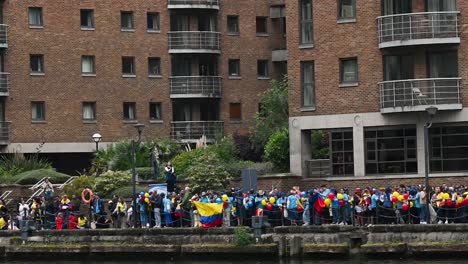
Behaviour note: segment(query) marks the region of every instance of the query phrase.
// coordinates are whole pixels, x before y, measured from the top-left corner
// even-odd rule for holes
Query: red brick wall
[[[12,122],[11,142],[89,142],[92,134],[97,131],[101,132],[104,141],[114,141],[136,135],[132,124],[123,123],[122,102],[127,101],[137,103],[137,119],[146,125],[144,137],[168,136],[172,117],[172,105],[169,95],[169,78],[171,74],[170,56],[167,51],[167,34],[170,28],[169,13],[166,0],[134,0],[66,1],[26,0],[24,1],[6,1],[4,5],[4,22],[9,25],[9,47],[6,51],[5,70],[11,73],[11,92],[6,104],[6,119]],[[222,52],[219,58],[219,71],[223,79],[223,98],[221,102],[221,120],[225,121],[225,129],[227,133],[246,132],[258,108],[258,95],[269,87],[269,81],[257,80],[256,59],[267,59],[271,61],[271,51],[286,40],[278,35],[269,19],[270,37],[255,37],[255,16],[269,16],[269,3],[262,1],[221,1],[221,7],[218,13],[218,22],[221,35]],[[45,62],[45,76],[29,76],[29,54],[44,54]],[[27,9],[32,6],[43,7],[44,29],[29,29]],[[46,101],[46,122],[41,124],[31,123],[30,101]],[[82,120],[82,101],[95,101],[97,105],[97,122],[93,124],[84,124]],[[81,59],[81,55],[96,55],[96,77],[81,77]],[[121,72],[121,56],[136,56],[136,78],[123,78]],[[81,31],[80,26],[80,9],[94,9],[95,31]],[[146,12],[160,12],[161,34],[151,34],[146,32]],[[120,11],[134,11],[135,32],[120,32]],[[162,78],[154,79],[148,78],[147,61],[148,57],[161,57]],[[149,103],[151,102],[162,102],[163,124],[149,124]],[[240,16],[240,36],[226,36],[226,16],[236,14]],[[228,80],[228,58],[240,58],[242,80]],[[229,102],[242,102],[242,122],[238,123],[229,122]],[[272,64],[269,69],[274,77]]]

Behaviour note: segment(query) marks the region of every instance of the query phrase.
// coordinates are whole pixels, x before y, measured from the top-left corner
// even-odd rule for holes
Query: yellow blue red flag
[[[200,222],[204,228],[214,227],[222,225],[223,204],[211,203],[203,203],[195,201],[194,203],[200,216]]]

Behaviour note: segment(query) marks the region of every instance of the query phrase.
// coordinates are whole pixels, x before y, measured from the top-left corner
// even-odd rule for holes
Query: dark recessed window
[[[149,108],[150,116],[150,120],[162,120],[161,109],[161,103],[159,102],[152,102],[151,104],[150,102]]]
[[[242,119],[241,110],[241,103],[230,103],[230,110],[229,108],[230,114],[230,120],[233,121],[240,121]]]
[[[82,112],[83,110],[82,116],[83,120],[93,121],[96,120],[96,103],[94,102],[83,102]]]
[[[37,26],[42,27],[43,25],[43,21],[42,8],[40,7],[30,7],[28,10],[29,22],[29,26]]]
[[[314,62],[312,61],[305,61],[301,62],[301,75],[302,97],[302,107],[315,107],[315,87],[314,66]]]
[[[267,25],[267,17],[256,17],[256,33],[260,35],[264,34],[268,34]]]
[[[310,0],[301,0],[300,3],[300,12],[299,16],[300,28],[300,44],[303,45],[312,45],[313,43],[313,26],[312,5],[312,1]]]
[[[155,76],[159,76],[161,75],[161,71],[160,58],[158,57],[151,57],[149,58],[148,59],[148,73],[151,77],[151,75]]]
[[[31,111],[32,116],[31,116],[33,121],[41,121],[45,120],[45,102],[41,101],[34,101],[36,102],[31,102]]]
[[[135,67],[135,58],[133,57],[122,57],[122,74],[125,75],[134,75],[136,74]]]
[[[229,59],[228,64],[229,76],[234,77],[239,77],[240,75],[240,60],[238,59]]]
[[[125,30],[131,29],[135,29],[134,28],[133,12],[129,11],[122,11],[121,14],[121,28]]]
[[[228,33],[233,34],[239,34],[239,17],[237,16],[228,16],[227,19],[227,25]]]
[[[269,74],[268,69],[268,60],[257,60],[257,74],[259,78],[268,78]]]
[[[90,29],[94,28],[94,10],[85,9],[81,9],[80,12],[81,28]]]
[[[147,14],[147,30],[152,31],[159,31],[160,29],[160,17],[159,13],[154,12],[150,12],[148,13]]]
[[[32,54],[34,55],[30,55],[30,65],[31,73],[44,73],[44,56],[41,54]]]
[[[339,7],[338,14],[338,18],[341,19],[351,19],[356,18],[356,9],[355,0],[338,0],[338,9]]]
[[[136,103],[134,102],[124,102],[123,105],[123,118],[126,120],[136,120]]]
[[[347,59],[341,59],[340,62],[340,83],[343,84],[357,83],[358,81],[358,66],[357,59],[355,58],[351,58]]]

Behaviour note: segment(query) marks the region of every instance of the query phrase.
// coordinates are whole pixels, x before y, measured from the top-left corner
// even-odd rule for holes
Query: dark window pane
[[[267,18],[265,17],[256,17],[256,30],[257,34],[266,34],[268,33],[267,28]]]
[[[230,119],[233,120],[241,120],[242,116],[241,115],[241,104],[239,103],[230,103]]]

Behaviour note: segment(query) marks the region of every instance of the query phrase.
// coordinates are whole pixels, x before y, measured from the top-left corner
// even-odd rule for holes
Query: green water
[[[431,260],[427,261],[409,260],[334,260],[300,260],[278,261],[260,261],[230,260],[208,261],[192,261],[188,260],[180,261],[160,261],[154,260],[152,261],[49,261],[45,262],[39,261],[19,261],[7,262],[13,264],[49,264],[53,263],[58,264],[112,264],[116,263],[121,264],[148,264],[152,263],[163,264],[277,264],[275,263],[282,264],[358,264],[362,263],[375,264],[400,264],[404,263],[419,264],[458,264],[465,263],[464,260]],[[239,258],[243,258],[240,255]]]

